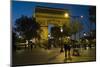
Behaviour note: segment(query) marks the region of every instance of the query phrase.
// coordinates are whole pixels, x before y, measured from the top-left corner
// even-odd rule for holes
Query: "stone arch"
[[[35,10],[35,14],[36,22],[38,22],[40,24],[42,31],[41,35],[41,39],[46,40],[48,39],[48,24],[51,24],[61,26],[65,23],[68,24],[70,23],[70,12],[68,10],[64,9],[55,8],[47,7],[40,6],[36,6]],[[68,15],[66,18],[65,14],[69,14]]]

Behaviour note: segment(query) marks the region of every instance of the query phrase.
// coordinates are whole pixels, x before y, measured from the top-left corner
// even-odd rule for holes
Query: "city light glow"
[[[65,13],[65,17],[68,18],[69,16],[69,14],[67,13]]]
[[[82,18],[85,16],[80,16]]]

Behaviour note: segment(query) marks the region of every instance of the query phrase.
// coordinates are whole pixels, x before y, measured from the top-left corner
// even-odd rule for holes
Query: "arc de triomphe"
[[[48,39],[48,26],[49,24],[61,26],[65,23],[69,25],[70,21],[70,12],[66,9],[53,8],[49,7],[37,6],[36,6],[35,10],[35,14],[36,22],[38,22],[40,24],[42,32],[41,35],[41,39],[46,40]]]

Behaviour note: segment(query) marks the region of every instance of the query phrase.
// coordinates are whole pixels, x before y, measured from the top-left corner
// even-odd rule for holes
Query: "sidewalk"
[[[14,64],[16,65],[20,65],[33,64],[44,64],[48,62],[50,60],[54,59],[60,52],[60,48],[55,48],[48,50],[49,49],[37,48],[33,48],[31,52],[30,48],[29,50],[27,49],[28,50],[23,50],[17,51],[14,55]]]
[[[95,48],[91,48],[93,49],[86,49],[88,50],[81,49],[80,52],[80,56],[72,56],[72,49],[71,52],[71,59],[65,59],[64,55],[65,53],[64,52],[59,55],[55,57],[56,58],[48,62],[51,63],[65,63],[74,62],[78,62],[91,61],[95,61],[96,59],[96,54],[95,56],[96,52],[95,54]]]
[[[72,56],[72,49],[71,52],[71,56],[72,60],[66,59],[68,60],[65,60],[64,53],[65,52],[60,53],[60,48],[54,48],[49,50],[41,48],[33,48],[31,52],[31,50],[27,50],[17,51],[14,55],[14,61],[15,59],[14,64],[17,65],[21,65],[34,64],[32,65],[36,64],[34,65],[38,64],[42,64],[53,63],[65,63],[74,62],[89,61],[95,61],[95,48],[91,49],[92,50],[88,49],[87,50],[81,49],[80,52],[81,50],[81,55],[79,56]]]

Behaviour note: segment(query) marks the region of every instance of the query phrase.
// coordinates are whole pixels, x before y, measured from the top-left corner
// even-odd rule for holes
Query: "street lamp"
[[[48,49],[51,47],[50,40],[51,39],[51,35],[49,33],[48,36]]]
[[[19,38],[21,38],[23,37],[19,35]]]
[[[48,37],[50,37],[50,34],[48,34]]]
[[[79,17],[83,18],[85,16],[82,15]]]
[[[78,26],[79,28],[79,40],[80,38],[80,26]],[[84,19],[82,18],[85,16],[82,15],[81,14],[80,19]],[[82,20],[80,20],[80,21],[81,21]]]
[[[61,48],[60,52],[65,52],[63,50],[62,39],[63,36],[61,36]],[[61,30],[59,31],[61,31],[61,35],[63,35],[63,30],[61,26]]]
[[[66,13],[63,15],[67,18],[70,16],[68,15],[70,14]]]
[[[61,30],[60,30],[62,34],[63,30],[61,26]]]
[[[87,34],[86,35],[85,31],[83,35],[86,36]]]
[[[51,36],[52,35],[48,34],[48,38],[51,38]]]
[[[70,39],[69,35],[67,38]]]

